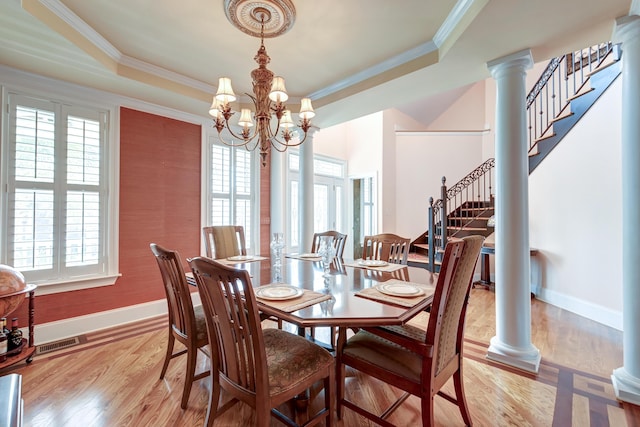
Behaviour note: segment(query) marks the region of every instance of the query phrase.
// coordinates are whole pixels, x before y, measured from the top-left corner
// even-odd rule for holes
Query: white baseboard
[[[34,328],[34,340],[36,345],[47,343],[104,329],[122,325],[142,320],[149,318],[167,314],[167,303],[165,299],[120,308],[62,320],[41,324],[36,324]],[[200,304],[200,297],[198,293],[192,293],[192,299],[195,304]]]
[[[621,311],[617,311],[586,301],[550,290],[541,288],[535,297],[540,300],[605,325],[621,331],[623,330],[623,319]]]

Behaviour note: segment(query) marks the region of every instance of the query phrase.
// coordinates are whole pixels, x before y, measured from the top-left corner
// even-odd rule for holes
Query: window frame
[[[242,147],[230,147],[222,143],[215,132],[203,126],[203,135],[202,178],[202,210],[201,214],[202,222],[201,227],[215,225],[241,225],[231,219],[236,217],[235,191],[235,176],[233,168],[229,169],[231,193],[230,197],[229,222],[225,224],[213,224],[212,211],[212,205],[214,193],[212,188],[213,172],[212,158],[214,145],[229,150],[231,164],[235,166],[235,157],[237,150],[246,151],[251,155],[250,168],[251,172],[250,185],[250,193],[248,197],[240,197],[240,199],[249,200],[251,204],[249,218],[250,226],[245,228],[245,241],[248,252],[259,255],[260,241],[260,166],[259,157],[255,151],[248,151]],[[204,242],[201,237],[201,253],[205,254]]]
[[[0,230],[0,263],[8,263],[9,230],[6,228],[9,223],[9,186],[12,172],[10,158],[14,155],[10,150],[16,147],[10,141],[11,132],[10,103],[14,96],[19,106],[21,98],[33,102],[27,106],[39,105],[57,105],[66,110],[68,116],[84,116],[80,112],[105,116],[103,127],[104,138],[101,142],[101,159],[102,165],[100,191],[104,191],[104,206],[100,207],[102,217],[100,251],[102,270],[85,274],[57,276],[53,278],[45,278],[36,273],[24,272],[28,282],[38,285],[38,295],[42,295],[103,286],[113,285],[119,276],[118,242],[119,156],[119,139],[117,131],[119,120],[119,108],[110,104],[93,102],[97,98],[88,91],[67,87],[65,93],[52,91],[48,86],[47,90],[37,90],[38,84],[32,85],[37,88],[23,87],[19,84],[0,86],[3,109],[0,119],[2,142],[0,146],[0,182],[2,190],[0,194],[0,206],[2,217],[2,226]],[[66,136],[66,117],[56,119],[65,123],[56,123],[56,128],[63,127]],[[72,267],[60,271],[73,271]],[[57,161],[66,162],[66,157]],[[65,239],[58,239],[63,245]],[[58,133],[55,138],[63,137]]]
[[[340,232],[344,232],[348,229],[347,202],[347,163],[345,160],[320,154],[314,154],[314,175],[313,179],[314,193],[316,186],[323,185],[329,188],[329,194],[335,197],[339,195],[342,199],[339,203],[341,208],[341,212],[335,214],[336,225],[328,225],[328,229],[334,229]],[[291,212],[296,221],[288,221],[286,225],[287,229],[285,235],[287,247],[293,250],[304,251],[299,245],[299,229],[300,223],[299,212],[299,208],[292,199],[292,191],[294,186],[297,186],[298,198],[300,197],[300,172],[299,165],[300,153],[299,149],[288,149],[286,155],[286,212]],[[326,174],[317,166],[321,163],[331,164],[340,170],[340,174]],[[292,156],[298,156],[298,168],[293,167]],[[329,204],[328,208],[336,208],[337,201],[333,198]],[[314,229],[316,228],[315,219],[314,221]],[[316,232],[326,230],[315,230]],[[335,190],[340,187],[340,191]],[[314,205],[315,203],[315,193],[314,195]],[[297,218],[294,214],[298,213]]]

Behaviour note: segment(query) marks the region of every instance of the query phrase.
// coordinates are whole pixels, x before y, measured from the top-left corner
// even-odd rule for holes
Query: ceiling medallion
[[[273,38],[283,34],[291,29],[295,21],[296,13],[292,0],[224,0],[224,7],[227,18],[234,26],[243,32],[255,37]],[[260,31],[264,31],[263,35]]]
[[[253,102],[255,109],[253,113],[249,108],[241,108],[238,123],[233,125],[230,120],[235,113],[230,105],[238,99],[232,88],[231,79],[227,77],[221,77],[209,111],[221,142],[232,147],[243,147],[249,150],[259,150],[262,165],[266,167],[268,155],[272,148],[283,153],[287,148],[301,145],[306,139],[311,125],[311,120],[315,115],[310,98],[301,98],[300,103],[299,122],[297,126],[304,134],[300,139],[291,112],[285,104],[289,97],[286,91],[284,77],[275,75],[267,66],[270,60],[263,41],[267,34],[267,26],[271,29],[271,38],[284,33],[293,25],[295,10],[290,0],[251,1],[247,0],[225,0],[225,10],[231,22],[244,32],[260,38],[260,46],[254,58],[260,67],[251,71],[253,94],[247,94]],[[254,33],[252,29],[254,22],[258,25],[259,32]]]

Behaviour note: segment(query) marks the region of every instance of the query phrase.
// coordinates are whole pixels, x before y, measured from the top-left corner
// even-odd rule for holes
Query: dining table
[[[334,258],[326,272],[320,256],[313,254],[292,253],[284,256],[279,263],[274,263],[270,256],[239,256],[215,260],[224,264],[248,270],[259,307],[263,314],[297,325],[300,331],[310,327],[346,327],[350,328],[404,324],[417,314],[428,309],[432,302],[438,275],[426,269],[371,260],[355,260]]]
[[[429,309],[432,303],[438,274],[425,269],[406,265],[388,263],[383,261],[333,258],[327,269],[318,253],[291,253],[274,260],[271,256],[241,255],[215,260],[223,264],[248,271],[261,315],[267,318],[276,318],[297,326],[299,336],[306,336],[306,331],[311,327],[354,328],[405,324],[418,314]],[[295,416],[301,425],[306,422],[309,397],[307,392],[295,398]],[[335,350],[332,345],[313,339],[316,343],[331,351]],[[187,281],[193,285],[197,285],[191,273],[187,273]]]

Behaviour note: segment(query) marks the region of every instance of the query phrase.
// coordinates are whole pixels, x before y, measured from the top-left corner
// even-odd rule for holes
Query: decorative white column
[[[285,215],[284,215],[286,203],[286,187],[285,176],[286,152],[280,152],[271,148],[270,155],[270,233],[280,232],[285,233]]]
[[[613,370],[612,381],[617,398],[640,406],[640,239],[640,192],[640,131],[640,15],[619,17],[616,21],[614,40],[622,43],[622,112],[621,123],[622,185],[622,267],[623,305],[623,367]]]
[[[497,91],[496,100],[495,154],[496,162],[495,290],[496,310],[496,335],[491,340],[486,358],[532,372],[538,372],[541,352],[531,343],[530,261],[528,195],[528,150],[526,136],[526,88],[525,84],[526,70],[533,66],[531,51],[527,49],[487,63],[488,68],[496,82]]]
[[[299,187],[300,209],[300,252],[309,251],[311,248],[314,230],[314,192],[313,139],[314,135],[318,128],[312,127],[308,132],[306,141],[300,145],[300,180]]]

